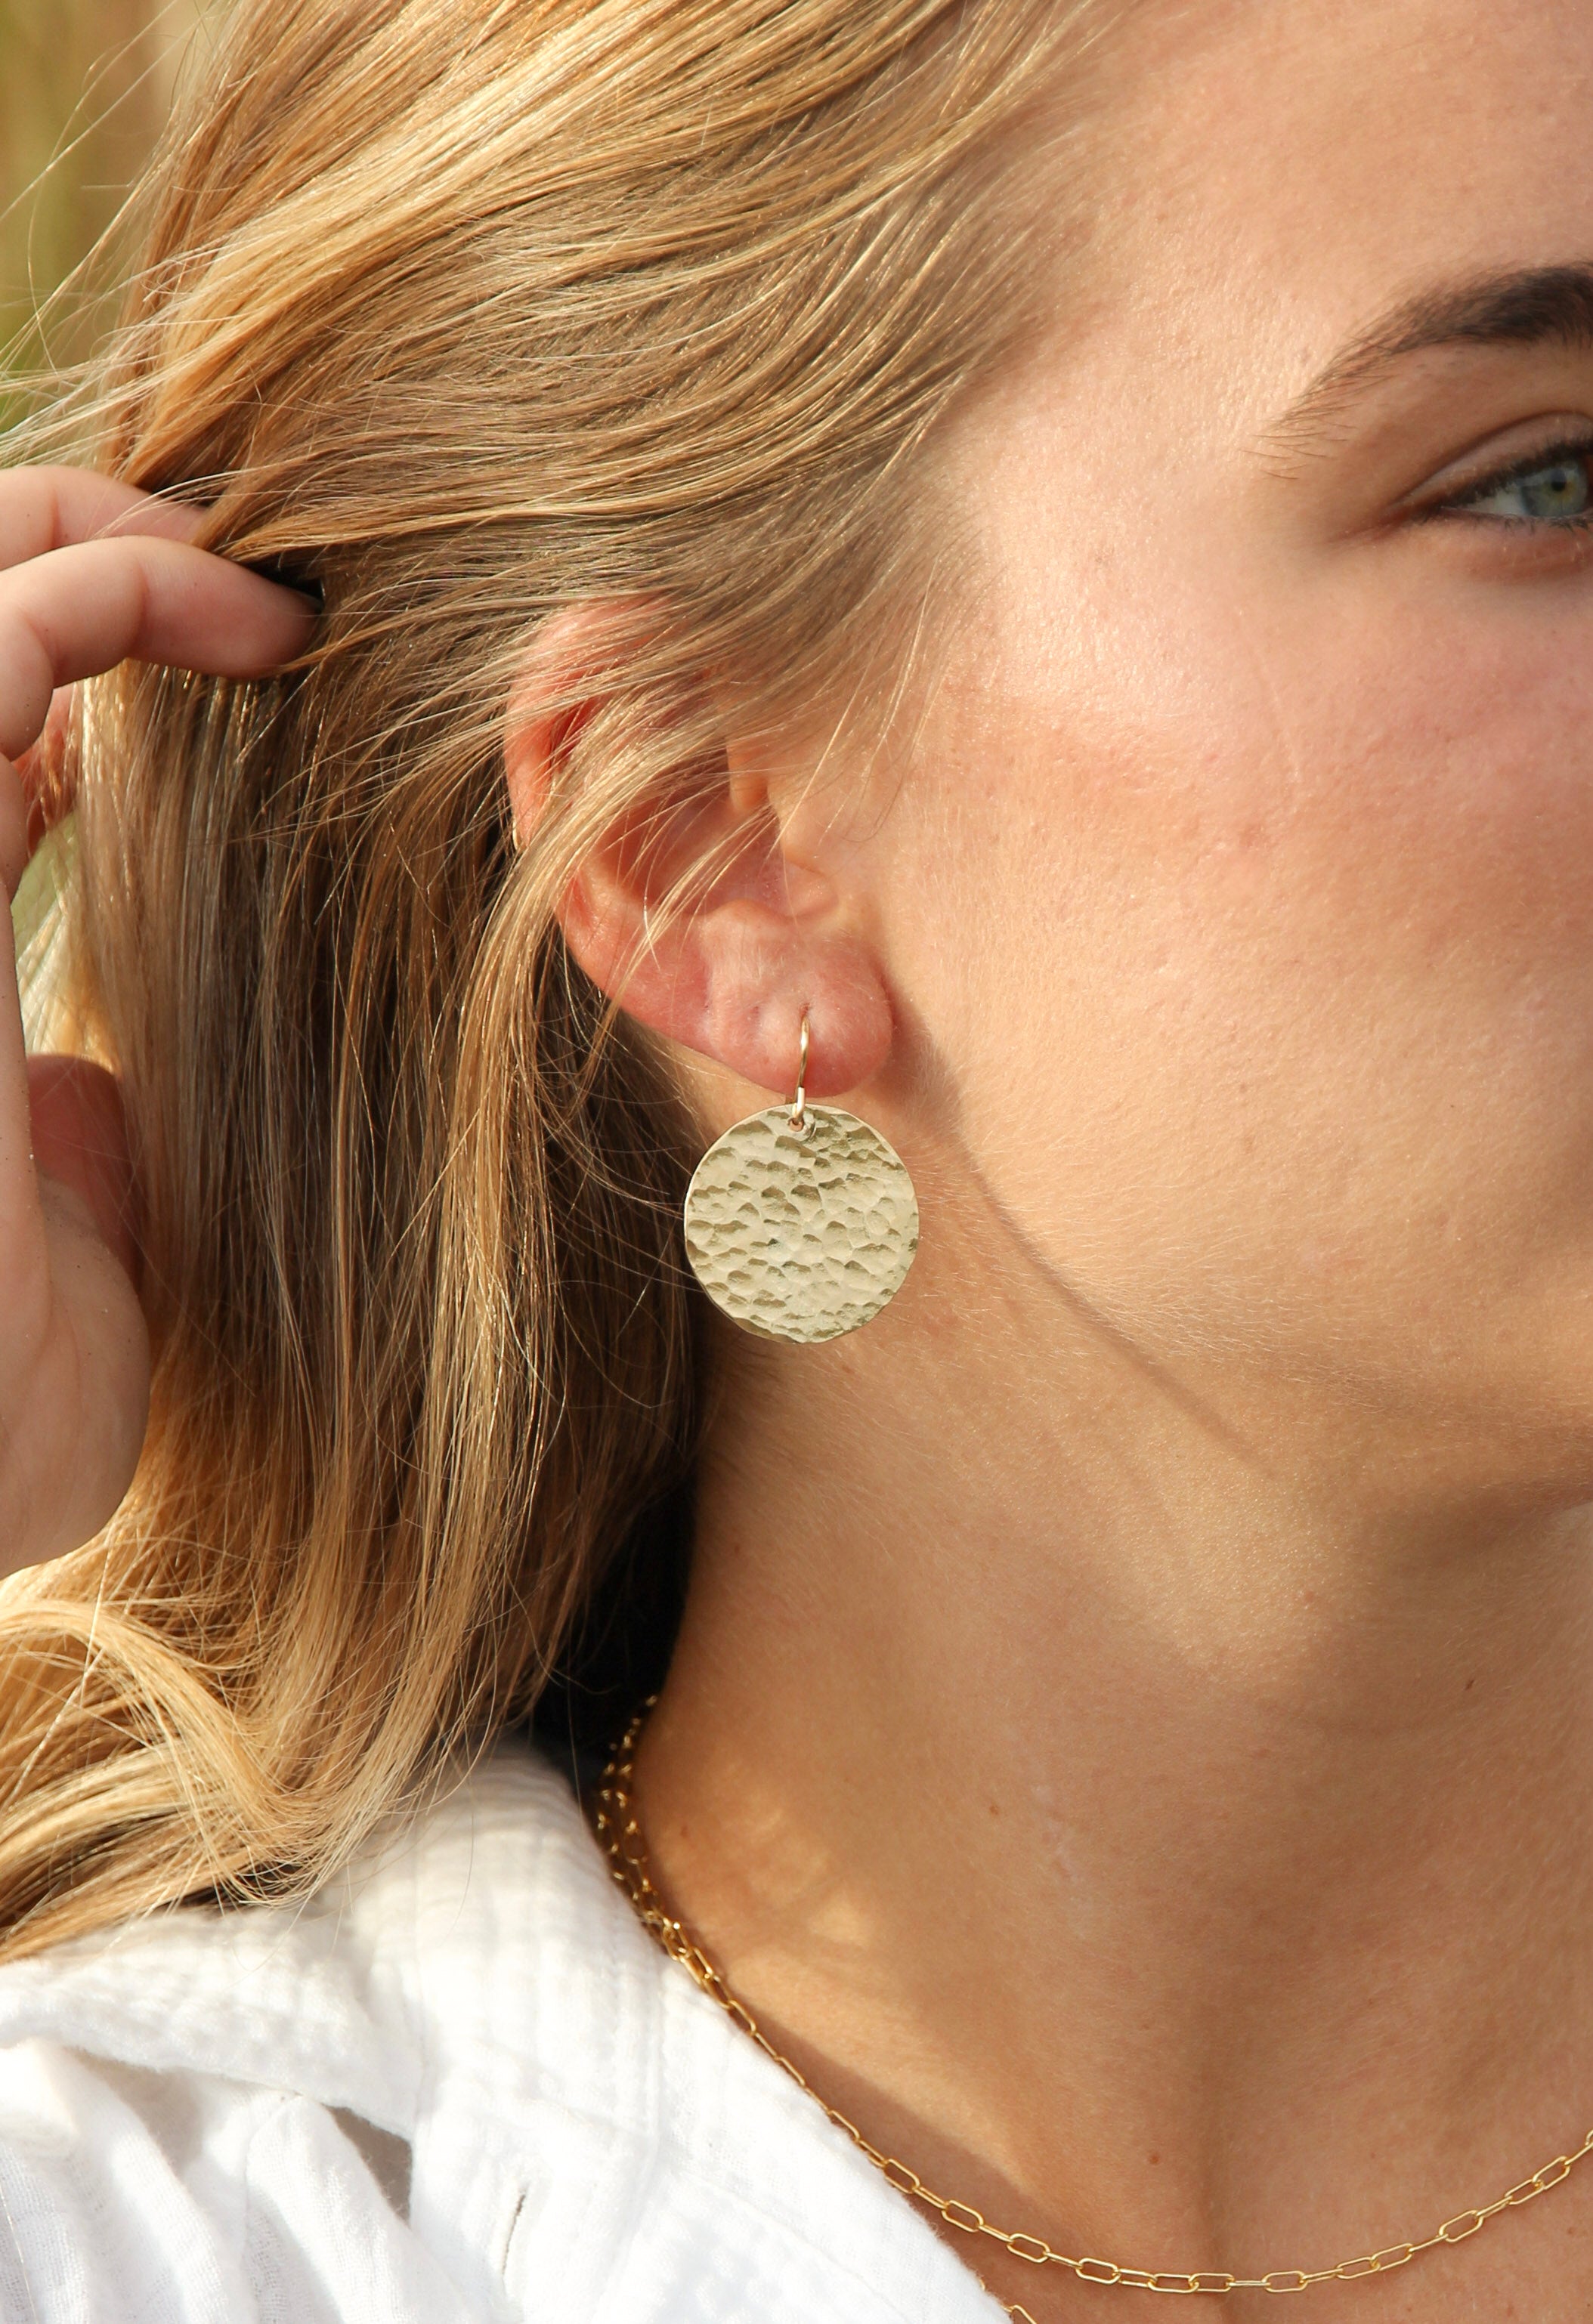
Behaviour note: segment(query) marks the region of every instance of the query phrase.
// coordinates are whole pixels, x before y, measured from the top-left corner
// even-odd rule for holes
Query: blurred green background
[[[197,20],[199,0],[0,0],[0,342],[8,365],[36,363],[42,351],[37,339],[25,343],[39,305],[87,254],[111,219],[165,116],[176,60]],[[84,326],[51,322],[47,351],[58,360],[81,354]]]
[[[203,0],[0,0],[0,455],[7,424],[23,408],[15,383],[88,353],[95,329],[93,309],[66,301],[37,326],[42,307],[89,254],[116,215],[165,117],[181,51],[193,34]],[[70,823],[41,848],[13,903],[13,926],[24,971],[39,966],[50,944]],[[69,1027],[56,1026],[46,1011],[29,1028],[51,1046],[76,1047]]]

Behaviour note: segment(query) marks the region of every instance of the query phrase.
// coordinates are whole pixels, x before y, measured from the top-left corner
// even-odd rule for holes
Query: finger
[[[206,521],[202,511],[154,497],[125,483],[84,469],[57,466],[0,471],[0,569],[6,569],[59,549],[98,538],[131,533],[189,541]],[[73,786],[67,761],[72,701],[70,687],[56,692],[45,726],[37,742],[16,761],[30,807],[29,839],[32,849],[71,811]]]
[[[0,1214],[14,1223],[37,1209],[37,1185],[29,1131],[27,1069],[15,953],[13,945],[0,943]],[[26,806],[14,769],[0,761],[0,872],[9,897],[26,861]]]
[[[205,520],[201,512],[149,495],[126,484],[84,470],[64,467],[38,467],[0,472],[0,568],[9,568],[65,547],[114,535],[136,534],[190,541]]]
[[[264,676],[306,648],[314,625],[314,610],[298,594],[190,546],[131,537],[65,548],[0,575],[0,753],[14,759],[38,740],[56,688],[114,668],[130,657],[236,678]]]
[[[14,897],[36,844],[32,836],[30,805],[25,789],[14,768],[0,758],[0,882],[6,904]],[[6,993],[4,984],[0,982],[0,1014],[5,1010]]]
[[[32,1410],[19,1433],[35,1459],[25,1505],[28,1522],[8,1548],[7,1564],[32,1563],[70,1551],[93,1537],[115,1513],[134,1474],[147,1425],[150,1381],[150,1337],[134,1285],[114,1252],[103,1242],[80,1195],[46,1176],[37,1179],[39,1213],[61,1324],[37,1380]]]
[[[139,1267],[134,1185],[126,1119],[118,1082],[108,1071],[88,1061],[65,1056],[30,1057],[26,1067],[33,1152],[37,1168],[72,1191],[86,1204],[100,1236],[136,1283]]]
[[[15,762],[28,807],[28,840],[30,854],[69,813],[75,802],[76,769],[72,760],[72,713],[76,689],[67,687],[55,690],[41,736]]]

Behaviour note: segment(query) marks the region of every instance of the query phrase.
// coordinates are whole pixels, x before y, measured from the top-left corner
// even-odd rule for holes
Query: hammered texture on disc
[[[843,1111],[810,1105],[802,1135],[792,1130],[788,1107],[773,1108],[736,1123],[707,1151],[693,1177],[685,1202],[685,1243],[692,1269],[709,1296],[736,1323],[764,1336],[811,1343],[839,1337],[874,1318],[900,1289],[916,1252],[920,1222],[910,1174],[888,1143],[866,1122]]]

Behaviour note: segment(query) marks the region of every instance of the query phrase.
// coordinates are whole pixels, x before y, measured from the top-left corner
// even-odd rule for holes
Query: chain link
[[[680,1923],[666,1912],[652,1881],[645,1845],[632,1794],[635,1748],[654,1696],[634,1718],[605,1771],[597,1795],[597,1832],[608,1855],[613,1877],[626,1894],[644,1926],[774,2064],[794,2081],[898,2191],[934,2209],[947,2225],[967,2235],[987,2238],[1032,2265],[1057,2265],[1084,2282],[1182,2296],[1225,2295],[1245,2291],[1280,2295],[1301,2293],[1320,2283],[1357,2281],[1401,2269],[1425,2252],[1467,2240],[1505,2210],[1520,2208],[1563,2182],[1593,2148],[1593,2128],[1573,2151],[1557,2156],[1490,2204],[1458,2212],[1429,2236],[1315,2270],[1283,2269],[1247,2277],[1225,2271],[1150,2271],[1058,2251],[1041,2236],[1002,2228],[968,2204],[936,2193],[907,2165],[877,2148],[859,2127],[816,2092],[795,2063],[773,2045],[716,1965]],[[1027,2309],[1014,2304],[1005,2310],[1016,2324],[1035,2324]]]

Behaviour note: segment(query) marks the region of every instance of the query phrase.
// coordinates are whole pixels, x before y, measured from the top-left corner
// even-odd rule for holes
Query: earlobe
[[[788,860],[766,784],[745,769],[733,773],[731,751],[718,779],[705,783],[701,764],[681,769],[678,798],[654,788],[624,809],[579,867],[560,915],[570,954],[588,975],[640,1024],[713,1060],[758,1089],[791,1093],[804,1016],[809,1019],[813,1059],[810,1085],[816,1098],[857,1089],[878,1073],[892,1046],[892,1012],[878,964],[834,883],[814,866]],[[523,846],[539,828],[570,741],[609,697],[616,671],[619,625],[609,608],[588,606],[544,623],[511,702],[505,729],[505,767],[516,835]],[[636,638],[635,607],[623,613],[625,637]]]

